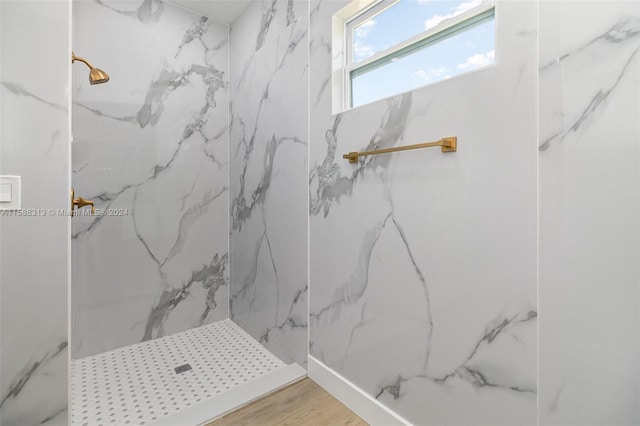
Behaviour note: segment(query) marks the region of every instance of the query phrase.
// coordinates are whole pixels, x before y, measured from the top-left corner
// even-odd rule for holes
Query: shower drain
[[[176,374],[181,374],[190,370],[192,370],[192,367],[188,363],[174,368]]]

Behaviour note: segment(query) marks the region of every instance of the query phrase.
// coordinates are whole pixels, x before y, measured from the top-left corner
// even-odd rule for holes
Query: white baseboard
[[[152,425],[156,426],[202,425],[221,417],[264,396],[282,388],[305,377],[306,373],[305,369],[294,363],[271,372],[265,375],[232,389],[217,396],[163,418]]]
[[[386,407],[342,376],[319,361],[312,356],[308,356],[308,376],[314,381],[346,406],[366,422],[373,426],[410,425],[410,423]]]

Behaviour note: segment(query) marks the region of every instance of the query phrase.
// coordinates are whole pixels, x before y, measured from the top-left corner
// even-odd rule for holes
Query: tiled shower
[[[22,208],[67,209],[70,187],[109,215],[85,216],[0,217],[0,425],[77,424],[192,424],[176,415],[262,375],[297,364],[320,382],[319,371],[337,378],[373,406],[392,412],[397,423],[424,425],[640,425],[640,79],[640,3],[636,1],[496,1],[496,65],[342,112],[334,109],[334,17],[349,0],[255,0],[229,24],[161,0],[1,1],[0,6],[0,175],[22,175]],[[419,143],[456,134],[457,153],[423,150],[367,157],[352,165],[342,154]],[[114,409],[96,410],[108,398],[106,386],[124,377],[144,376]],[[110,74],[109,83],[90,86],[85,68],[68,60],[72,50]],[[364,414],[342,394],[334,393],[371,424],[386,424]],[[149,397],[129,406],[144,387]]]
[[[278,78],[289,85],[293,66],[299,66],[300,89],[306,86],[306,22],[307,8],[304,2],[292,3],[286,13],[275,13],[265,31],[256,26],[265,12],[259,3],[252,4],[229,26],[166,2],[73,2],[73,49],[79,52],[100,51],[92,60],[101,64],[114,63],[109,84],[89,86],[83,73],[73,73],[72,114],[72,183],[76,192],[95,200],[97,210],[117,213],[112,216],[81,216],[72,220],[72,374],[73,424],[115,423],[150,424],[182,411],[292,363],[305,366],[307,353],[306,186],[306,111],[301,109],[295,120],[275,126],[254,113],[254,101],[262,101],[265,82],[247,73],[256,68],[270,75],[266,83],[273,87],[263,109],[285,108],[287,103],[305,104],[306,93],[299,99],[275,86]],[[116,385],[111,370],[119,371],[124,384],[130,377],[134,390],[144,386],[147,394],[126,409],[122,401],[108,413],[90,408],[109,395],[105,386],[121,388],[124,396],[129,386]],[[149,359],[142,378],[122,369],[128,359],[169,351],[171,362]],[[230,345],[204,344],[189,333],[212,327],[214,336],[236,342]],[[255,359],[276,359],[276,365],[247,364],[246,348],[257,346],[264,349],[251,353]],[[202,351],[176,354],[171,347],[202,345]],[[299,39],[299,48],[290,52],[289,43],[280,43],[282,36]],[[291,209],[271,207],[281,197]],[[268,69],[273,55],[282,56],[278,65]],[[302,236],[291,240],[283,227]],[[167,389],[185,389],[177,398]],[[276,154],[289,164],[273,163]],[[225,326],[228,317],[241,327]],[[274,169],[265,169],[263,161],[272,161]],[[183,363],[189,371],[176,373]],[[260,37],[260,44],[246,43]],[[76,399],[89,399],[81,406]]]
[[[79,216],[72,221],[73,358],[86,356],[189,329],[228,317],[229,264],[228,239],[228,101],[229,97],[228,30],[225,26],[162,2],[81,2],[73,3],[73,48],[78,55],[96,51],[91,60],[105,68],[109,63],[110,83],[90,86],[84,72],[73,72],[72,113],[72,184],[77,194],[95,200],[97,209],[114,212],[114,216]]]

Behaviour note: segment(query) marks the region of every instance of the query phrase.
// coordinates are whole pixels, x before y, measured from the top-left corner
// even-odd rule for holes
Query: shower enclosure
[[[249,205],[257,186],[269,186],[270,176],[263,176],[264,182],[250,182],[252,170],[243,164],[274,155],[278,146],[257,132],[255,139],[268,146],[245,152],[244,128],[259,118],[238,116],[258,99],[245,72],[252,67],[254,47],[246,47],[243,40],[260,38],[256,24],[264,13],[261,3],[250,4],[232,26],[164,2],[110,1],[112,2],[73,2],[73,48],[109,73],[109,83],[89,86],[84,70],[73,69],[72,114],[72,185],[77,193],[94,202],[97,215],[77,215],[72,220],[72,413],[72,424],[119,423],[180,422],[168,416],[218,396],[236,395],[236,406],[248,401],[256,381],[270,380],[279,387],[305,374],[301,367],[287,369],[286,364],[306,364],[306,299],[297,293],[306,288],[305,240],[281,241],[267,229],[267,211],[286,217],[287,212],[271,203],[277,187],[262,202]],[[242,229],[262,226],[271,258],[293,255],[301,258],[291,274],[283,264],[275,280],[245,276],[252,265],[262,267],[254,246],[262,243]],[[265,49],[278,49],[278,38],[305,35],[299,23],[287,28],[287,15],[279,12],[272,17],[273,32],[262,35]],[[304,168],[296,164],[279,169],[298,178],[300,191],[288,197],[305,209]],[[99,401],[106,401],[118,378],[135,386],[117,386],[121,402],[104,411]],[[292,17],[307,15],[304,2],[288,10]],[[242,169],[242,176],[230,185],[230,168]],[[290,72],[290,62],[284,62],[274,73]],[[248,99],[246,106],[240,100],[230,109],[230,98]],[[293,302],[299,304],[298,312],[288,313]],[[288,137],[296,129],[277,129]],[[305,222],[298,225],[301,236],[307,231]],[[303,44],[295,55],[307,55]],[[278,153],[287,157],[286,145]],[[271,96],[273,104],[285,101]],[[289,318],[298,329],[289,326]]]
[[[111,424],[196,425],[307,374],[370,424],[601,426],[640,425],[640,97],[640,1],[386,1],[390,15],[396,3],[427,11],[410,18],[421,32],[428,21],[447,28],[447,17],[471,6],[490,10],[495,19],[495,50],[483,51],[444,70],[427,62],[399,77],[415,87],[436,76],[439,82],[336,113],[334,76],[341,70],[339,23],[373,2],[344,0],[167,1],[155,0],[0,0],[0,426]],[[403,147],[456,135],[457,151],[415,150],[362,157],[352,163],[343,154]],[[396,31],[383,32],[383,17],[367,15],[357,48],[370,53],[375,36],[391,42]],[[453,48],[469,48],[453,32],[444,33]],[[3,208],[15,200],[20,185],[22,208]],[[78,214],[68,215],[74,200]]]
[[[72,185],[77,194],[94,201],[98,215],[78,215],[72,219],[73,357],[80,358],[228,318],[229,261],[228,248],[228,104],[229,80],[227,27],[164,3],[121,2],[73,2],[73,47],[110,73],[111,81],[97,86],[88,85],[85,69],[73,67],[72,115]]]

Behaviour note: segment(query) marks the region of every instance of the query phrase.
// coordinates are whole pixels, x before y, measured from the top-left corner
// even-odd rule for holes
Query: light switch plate
[[[8,176],[4,175],[0,177],[0,210],[17,210],[21,208],[21,176]]]
[[[10,203],[12,200],[12,185],[10,184],[0,184],[0,203]]]

